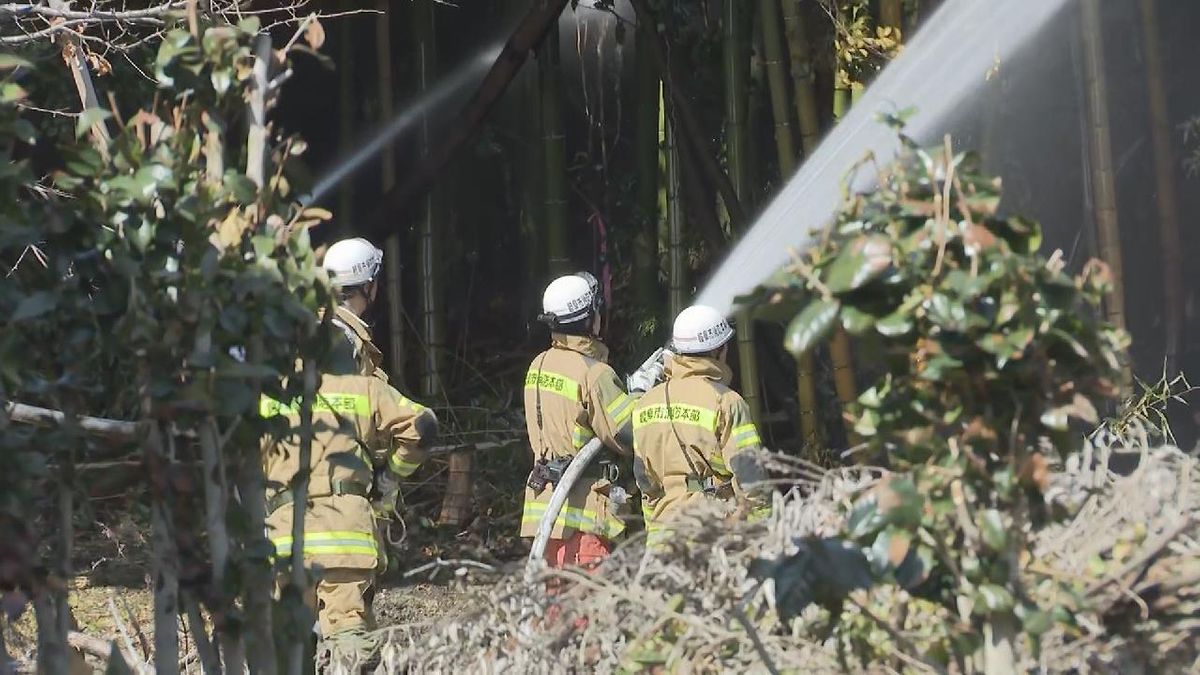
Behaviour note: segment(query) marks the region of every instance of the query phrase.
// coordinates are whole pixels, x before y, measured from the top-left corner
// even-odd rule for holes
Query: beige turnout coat
[[[673,355],[666,364],[666,381],[647,392],[636,404],[633,415],[635,464],[634,472],[643,495],[643,513],[651,541],[661,534],[663,522],[688,501],[705,497],[730,498],[743,492],[735,474],[739,454],[762,444],[745,400],[728,386],[733,374],[727,365],[715,359],[697,356]]]
[[[541,353],[531,363],[525,379],[524,402],[527,426],[533,461],[574,456],[590,439],[598,437],[619,461],[620,470],[629,476],[632,438],[630,421],[634,400],[625,393],[615,372],[606,362],[608,351],[603,343],[593,338],[553,333],[551,348]],[[611,509],[608,494],[611,484],[601,475],[596,460],[572,490],[552,532],[553,539],[569,538],[576,531],[592,533],[611,540],[625,530],[625,509]],[[552,484],[538,493],[526,486],[521,531],[521,537],[534,537],[553,490]]]
[[[373,478],[373,464],[385,462],[392,471],[404,477],[414,472],[437,435],[437,421],[432,411],[411,401],[377,377],[358,375],[324,375],[313,406],[314,435],[311,450],[308,506],[306,511],[304,550],[306,563],[315,563],[327,568],[373,569],[380,558],[376,537],[375,516],[367,497]],[[262,417],[285,416],[292,432],[264,448],[264,465],[268,486],[268,534],[278,557],[290,557],[294,503],[289,490],[299,469],[299,401],[288,404],[264,397],[259,406]]]

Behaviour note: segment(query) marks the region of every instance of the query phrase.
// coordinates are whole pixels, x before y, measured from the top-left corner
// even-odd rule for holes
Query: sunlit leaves
[[[840,305],[837,301],[816,300],[811,303],[797,316],[790,323],[786,332],[785,345],[790,352],[797,356],[803,354],[811,349],[831,332],[836,322]]]
[[[980,624],[994,619],[1018,621],[1031,638],[1043,634],[1053,622],[1071,619],[1066,609],[1031,606],[1014,584],[1013,564],[1025,554],[1029,523],[1046,524],[1062,511],[1045,503],[1051,462],[1080,448],[1083,436],[1071,430],[1098,423],[1097,407],[1115,393],[1128,336],[1104,321],[1099,309],[1112,280],[1104,264],[1090,262],[1078,279],[1065,274],[1061,256],[1039,258],[1042,234],[1038,223],[1019,217],[999,217],[1000,182],[980,173],[978,158],[971,153],[947,154],[945,148],[922,149],[904,137],[902,159],[879,172],[884,181],[872,192],[853,194],[819,243],[788,267],[756,298],[804,297],[806,301],[785,332],[785,346],[796,355],[812,349],[838,322],[872,353],[884,355],[885,378],[863,392],[847,417],[872,454],[895,472],[849,504],[841,539],[865,555],[872,582],[920,588],[966,622],[932,650],[971,656]],[[789,562],[805,570],[774,569],[773,578],[787,581],[788,603],[818,600],[809,588],[816,583],[812,546]],[[852,622],[842,627],[860,639]],[[799,611],[790,603],[784,613]]]

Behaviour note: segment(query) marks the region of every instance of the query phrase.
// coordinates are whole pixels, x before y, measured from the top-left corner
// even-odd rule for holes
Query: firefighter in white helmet
[[[338,304],[331,322],[345,333],[353,348],[359,374],[375,376],[387,382],[388,378],[382,367],[382,353],[372,340],[369,326],[363,318],[368,310],[374,303],[378,294],[377,277],[382,266],[383,252],[363,237],[338,240],[325,253],[322,266],[329,275],[338,295]]]
[[[633,414],[634,438],[634,473],[643,497],[643,512],[651,546],[663,540],[669,531],[663,526],[681,506],[693,500],[708,498],[723,500],[747,499],[746,488],[766,477],[756,457],[761,442],[746,401],[729,386],[733,373],[725,361],[734,332],[723,315],[710,306],[695,305],[682,310],[673,325],[672,353],[666,358],[665,381],[650,389],[637,403]],[[750,501],[757,514],[763,512],[760,503]]]
[[[597,280],[587,272],[557,278],[544,290],[542,315],[538,318],[551,328],[551,347],[534,358],[526,375],[524,391],[525,415],[534,464],[525,493],[521,537],[535,537],[554,487],[572,457],[590,440],[598,437],[607,448],[573,488],[554,525],[545,555],[550,567],[576,566],[592,569],[611,551],[614,539],[625,530],[626,494],[621,482],[631,474],[631,419],[634,401],[625,393],[615,371],[607,364],[608,348],[597,338],[602,318],[602,298]]]

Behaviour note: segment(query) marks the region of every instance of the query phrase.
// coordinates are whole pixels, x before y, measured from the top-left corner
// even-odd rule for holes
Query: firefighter
[[[680,312],[673,325],[672,353],[666,358],[665,381],[650,389],[637,403],[633,416],[634,438],[634,474],[643,498],[643,512],[651,546],[664,540],[667,532],[663,525],[683,504],[706,497],[724,500],[746,497],[745,488],[765,477],[754,452],[761,444],[746,401],[729,386],[733,374],[725,360],[734,332],[722,314],[709,306],[695,305]]]
[[[602,316],[602,298],[597,280],[586,272],[556,278],[545,290],[540,321],[550,326],[551,347],[534,358],[526,375],[524,391],[525,414],[534,464],[525,492],[521,537],[535,537],[554,487],[572,457],[593,438],[598,438],[607,449],[575,484],[554,525],[544,556],[551,567],[576,566],[591,570],[612,550],[614,539],[624,531],[627,506],[622,480],[630,475],[633,400],[624,391],[614,370],[606,362],[609,350],[598,337]]]
[[[324,375],[312,406],[313,434],[303,548],[305,565],[319,567],[314,586],[306,590],[306,603],[317,612],[321,636],[325,637],[351,630],[369,630],[373,624],[370,606],[373,584],[383,558],[373,507],[369,501],[374,465],[385,462],[390,472],[403,478],[414,473],[437,434],[437,420],[432,411],[410,400],[382,380],[370,375]],[[262,417],[285,416],[290,424],[290,432],[266,448],[264,459],[268,489],[268,535],[279,559],[291,556],[294,497],[291,487],[299,467],[299,402],[287,404],[264,397],[261,403]]]
[[[338,295],[338,304],[331,322],[345,333],[353,348],[355,360],[360,374],[376,376],[386,382],[388,378],[382,367],[382,353],[372,340],[370,328],[363,318],[374,303],[378,294],[378,283],[376,279],[382,266],[383,252],[364,238],[350,238],[335,242],[324,255],[322,266],[329,275]]]

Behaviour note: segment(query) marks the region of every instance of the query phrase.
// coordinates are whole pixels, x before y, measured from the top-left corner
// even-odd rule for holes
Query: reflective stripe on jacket
[[[622,457],[621,471],[629,476],[632,439],[631,420],[635,401],[625,393],[615,372],[606,362],[607,348],[597,339],[553,333],[551,348],[535,357],[526,374],[524,390],[525,414],[533,461],[572,456],[592,438],[599,437],[605,446]],[[623,512],[611,514],[607,494],[610,483],[600,476],[595,465],[573,488],[552,532],[552,538],[567,538],[577,530],[612,539],[624,531]],[[548,486],[538,494],[526,486],[520,536],[534,537],[554,487]]]
[[[634,469],[643,497],[643,510],[650,539],[659,537],[665,520],[686,502],[704,495],[721,498],[723,489],[730,491],[728,497],[745,495],[740,482],[748,478],[739,474],[737,456],[747,450],[758,449],[761,443],[746,401],[727,385],[733,375],[725,363],[706,357],[675,355],[666,364],[666,381],[653,388],[638,401],[633,415],[635,464]],[[705,484],[719,486],[716,492],[705,492]]]
[[[374,568],[378,557],[374,512],[365,496],[337,493],[333,486],[351,483],[371,485],[374,465],[385,463],[395,472],[407,476],[417,468],[437,436],[437,421],[433,412],[413,402],[376,377],[357,375],[325,375],[312,405],[313,427],[304,549],[306,560],[328,567]],[[264,461],[269,497],[290,487],[299,469],[299,401],[283,402],[264,396],[259,403],[262,417],[282,416],[288,423],[288,432],[264,446]],[[293,504],[278,508],[268,516],[268,532],[278,555],[290,555]]]

